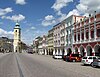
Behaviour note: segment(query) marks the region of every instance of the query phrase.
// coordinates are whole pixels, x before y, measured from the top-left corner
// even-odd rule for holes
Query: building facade
[[[96,14],[96,12],[92,15],[93,16],[89,15],[89,18],[84,18],[84,20],[82,20],[78,23],[75,23],[74,25],[73,32],[74,30],[74,34],[73,37],[74,35],[73,42],[74,53],[78,53],[83,55],[81,56],[100,56],[100,13]]]
[[[40,37],[38,40],[39,45],[38,46],[38,54],[44,54],[42,46],[42,43],[43,37]]]
[[[66,20],[65,20],[61,22],[60,25],[60,47],[61,55],[64,55],[65,53],[65,28]]]
[[[43,35],[42,46],[44,54],[44,55],[48,55],[48,45],[47,38],[49,38],[45,35]]]
[[[65,23],[66,21],[65,26],[65,55],[70,55],[72,53],[73,49],[73,39],[72,41],[73,37],[73,33],[72,28],[73,30],[73,24],[80,21],[80,19],[81,19],[85,18],[81,16],[71,15],[70,17],[66,18]]]
[[[14,52],[21,52],[21,49],[19,43],[20,45],[21,39],[21,31],[19,23],[16,23],[14,30],[14,40],[13,44],[14,48]]]
[[[61,52],[60,39],[60,34],[61,30],[60,32],[60,26],[61,24],[60,23],[58,24],[53,27],[54,31],[53,32],[54,36],[53,40],[54,38],[54,48],[53,55],[59,55],[63,52]]]
[[[53,55],[53,49],[54,51],[53,42],[53,29],[52,29],[48,31],[48,36],[47,40],[48,44],[48,55]]]
[[[34,52],[35,52],[42,55],[48,55],[48,50],[47,37],[48,36],[45,35],[41,36],[37,36],[39,37],[35,38],[34,43]]]
[[[6,37],[0,37],[0,52],[4,53],[9,52],[13,52],[13,39],[10,39]]]

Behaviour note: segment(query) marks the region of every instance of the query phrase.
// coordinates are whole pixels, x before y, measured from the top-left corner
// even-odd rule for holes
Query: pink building
[[[83,55],[81,56],[88,56],[86,55],[91,56],[96,56],[94,55],[99,56],[100,56],[100,13],[96,14],[96,13],[95,11],[94,15],[90,16],[92,15],[89,15],[89,18],[84,18],[84,20],[82,20],[78,23],[75,23],[73,29],[74,34],[73,41],[73,45],[74,53],[79,53]]]

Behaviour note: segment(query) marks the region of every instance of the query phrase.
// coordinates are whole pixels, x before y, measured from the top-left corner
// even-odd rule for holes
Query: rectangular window
[[[97,37],[100,37],[100,29],[97,29]]]
[[[91,38],[94,38],[94,31],[95,30],[91,31]]]
[[[86,32],[86,39],[89,39],[89,32]]]

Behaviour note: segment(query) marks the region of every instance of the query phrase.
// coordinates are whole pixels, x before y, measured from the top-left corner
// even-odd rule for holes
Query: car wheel
[[[76,62],[76,60],[71,60],[74,62]]]
[[[96,67],[93,63],[92,61],[91,66],[95,68]]]

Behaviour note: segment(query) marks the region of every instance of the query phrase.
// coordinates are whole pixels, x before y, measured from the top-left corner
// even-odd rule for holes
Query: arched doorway
[[[68,48],[67,51],[67,55],[69,56],[72,52],[71,48]]]
[[[100,45],[96,45],[94,49],[95,51],[95,56],[100,56]]]
[[[62,55],[66,54],[65,53],[65,50],[63,48],[62,50]]]
[[[51,52],[49,48],[48,52],[49,50],[49,54],[50,56],[50,52]]]
[[[55,53],[53,54],[57,55],[57,49],[55,47]]]
[[[86,48],[87,52],[87,56],[92,56],[92,47],[91,46],[87,46],[87,50]]]
[[[60,49],[58,47],[58,54],[56,55],[60,55]]]
[[[53,55],[53,49],[51,49],[51,51],[50,55]]]
[[[80,54],[78,52],[78,48],[76,46],[75,48],[75,54]]]
[[[46,54],[49,55],[48,49],[46,49]]]
[[[80,48],[80,52],[83,58],[84,55],[85,57],[84,47],[82,45]]]

